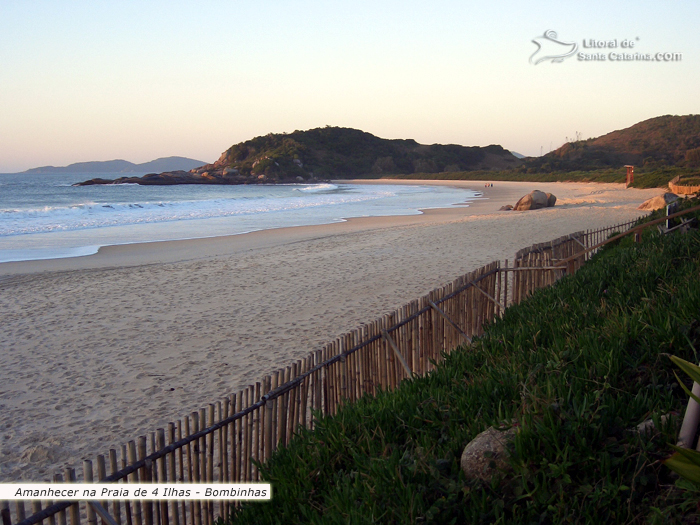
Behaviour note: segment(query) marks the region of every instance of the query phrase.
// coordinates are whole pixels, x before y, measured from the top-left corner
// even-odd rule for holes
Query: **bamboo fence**
[[[265,377],[261,381],[157,430],[83,463],[81,473],[70,467],[54,476],[54,482],[97,481],[108,483],[240,483],[260,481],[259,465],[265,462],[277,448],[286,446],[301,427],[313,430],[318,417],[336,414],[343,404],[355,401],[364,395],[394,389],[406,378],[431,372],[447,352],[481,334],[484,326],[500,316],[508,305],[520,302],[537,289],[551,285],[564,274],[573,271],[591,255],[585,251],[613,232],[629,231],[634,221],[598,230],[576,233],[518,251],[511,267],[493,262],[340,337],[304,358]],[[98,518],[105,525],[212,525],[218,516],[227,516],[235,503],[231,501],[133,501],[83,502],[17,501],[0,503],[3,525],[31,525],[46,522],[50,525],[97,525]],[[573,256],[576,264],[556,267],[557,263]],[[109,515],[101,517],[94,511],[106,509]]]
[[[669,191],[678,195],[692,195],[700,193],[700,185],[685,185],[679,184],[680,177],[677,177],[668,183]]]

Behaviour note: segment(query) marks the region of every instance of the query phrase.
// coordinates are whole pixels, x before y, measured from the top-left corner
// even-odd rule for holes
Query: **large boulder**
[[[556,196],[538,190],[534,190],[521,198],[516,204],[513,209],[516,211],[523,211],[539,209],[553,206],[556,201]]]
[[[507,462],[507,448],[517,432],[517,428],[513,427],[504,431],[498,430],[493,427],[489,428],[475,437],[464,449],[461,458],[461,467],[466,476],[467,480],[478,480],[489,482],[493,476],[508,470],[509,466]]]
[[[533,200],[531,194],[527,194],[519,199],[516,204],[513,208],[513,210],[518,211],[525,211],[533,209]]]
[[[671,193],[664,193],[664,194],[657,196],[647,200],[638,207],[639,210],[643,210],[652,211],[659,209],[664,208],[669,204],[679,199],[678,195]]]

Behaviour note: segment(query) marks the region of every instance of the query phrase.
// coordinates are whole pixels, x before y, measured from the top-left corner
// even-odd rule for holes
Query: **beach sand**
[[[63,466],[81,467],[81,461],[151,431],[261,379],[266,374],[304,356],[342,334],[493,260],[512,259],[518,249],[580,230],[602,227],[640,217],[637,205],[663,190],[625,190],[623,185],[496,182],[494,188],[485,188],[483,182],[441,182],[483,191],[485,198],[469,204],[412,216],[355,219],[330,225],[279,229],[229,237],[108,247],[89,257],[0,264],[0,481],[47,481]],[[534,188],[553,193],[559,198],[555,208],[526,212],[497,212],[503,204],[511,204]]]

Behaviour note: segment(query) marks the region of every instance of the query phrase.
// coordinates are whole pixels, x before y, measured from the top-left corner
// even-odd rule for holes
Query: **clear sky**
[[[138,163],[173,154],[213,162],[229,145],[271,132],[288,132],[328,125],[358,128],[384,138],[413,138],[422,143],[451,143],[482,146],[495,143],[526,155],[540,155],[576,136],[593,137],[663,114],[700,114],[700,1],[647,1],[461,1],[205,0],[192,1],[162,0],[1,0],[0,5],[0,172],[19,171],[38,166],[120,158]],[[561,42],[577,43],[579,52],[622,52],[621,40],[635,41],[633,52],[654,55],[659,52],[683,53],[679,61],[583,61],[576,54],[557,63],[547,60],[534,66],[529,59],[538,47],[531,40],[552,29]],[[598,50],[582,48],[586,40],[618,40],[618,48]]]

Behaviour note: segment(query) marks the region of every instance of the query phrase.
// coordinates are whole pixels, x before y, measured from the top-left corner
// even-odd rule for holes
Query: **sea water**
[[[326,224],[350,218],[416,214],[425,209],[446,207],[467,202],[482,195],[478,191],[440,186],[416,185],[325,183],[315,184],[253,185],[180,185],[170,186],[110,185],[72,186],[77,182],[97,177],[116,178],[124,174],[80,174],[21,174],[0,174],[0,262],[20,261],[89,255],[95,253],[102,246],[168,240],[177,240],[239,234],[260,230],[293,226]]]

